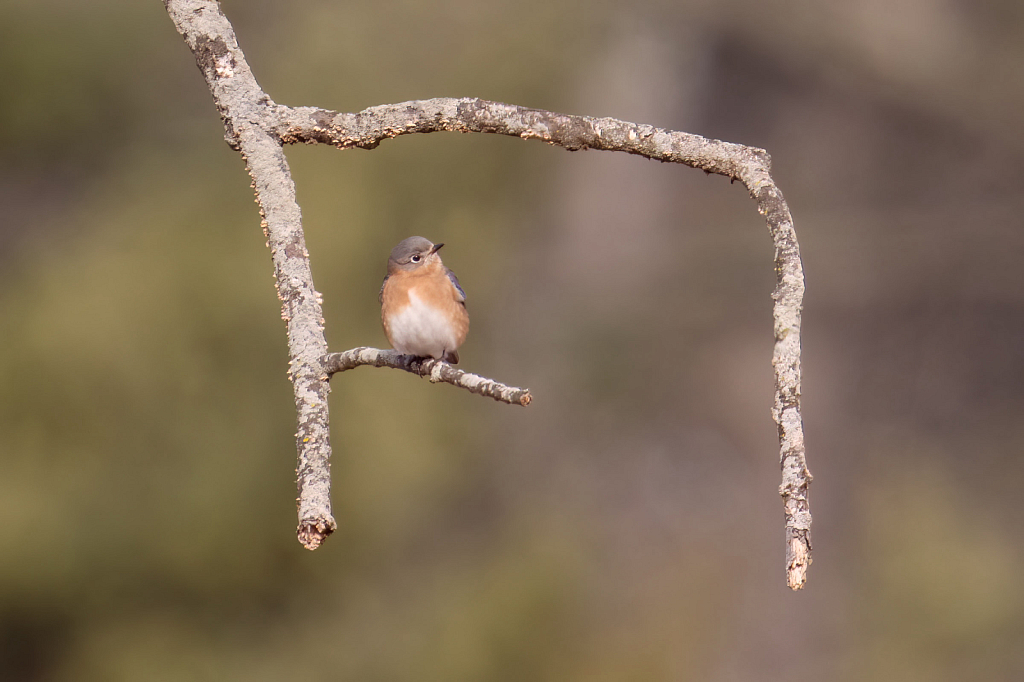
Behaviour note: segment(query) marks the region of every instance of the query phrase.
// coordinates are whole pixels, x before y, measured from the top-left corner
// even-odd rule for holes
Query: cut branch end
[[[321,518],[323,519],[309,520],[305,521],[298,526],[297,535],[299,542],[307,549],[311,551],[316,550],[323,542],[330,535],[336,530],[337,525],[333,517]]]

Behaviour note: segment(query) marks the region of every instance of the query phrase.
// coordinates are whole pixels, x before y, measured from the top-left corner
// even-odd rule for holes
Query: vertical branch
[[[329,387],[322,360],[327,353],[320,294],[314,288],[294,185],[280,139],[267,131],[272,129],[268,122],[278,108],[257,84],[237,43],[233,29],[216,2],[209,0],[165,0],[167,12],[197,59],[225,125],[227,142],[244,156],[257,198],[274,266],[275,281],[287,327],[289,352],[289,375],[293,385],[298,421],[296,437],[298,454],[298,536],[303,545],[314,550],[336,527],[330,505],[328,393]]]
[[[766,219],[775,250],[777,285],[773,294],[774,303],[773,310],[775,342],[772,361],[776,380],[776,393],[772,413],[778,427],[782,481],[779,491],[784,501],[787,584],[793,590],[801,589],[806,581],[806,573],[811,561],[811,517],[808,501],[808,487],[812,479],[806,464],[803,427],[800,409],[801,385],[801,350],[800,335],[804,280],[803,268],[791,214],[781,192],[775,185],[768,171],[769,160],[766,154],[763,164],[744,177],[744,182]]]
[[[330,454],[328,398],[329,380],[322,362],[328,351],[323,326],[322,298],[314,287],[293,181],[281,144],[260,130],[254,130],[252,135],[240,135],[242,153],[253,181],[274,263],[275,282],[282,305],[282,316],[287,324],[289,355],[289,376],[292,381],[297,415],[297,440],[298,539],[308,550],[316,549],[336,528],[330,502]]]

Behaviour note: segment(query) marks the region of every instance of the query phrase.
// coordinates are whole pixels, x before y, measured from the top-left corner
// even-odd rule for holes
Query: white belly
[[[426,305],[416,296],[415,289],[408,293],[410,304],[399,313],[390,317],[389,324],[393,345],[400,353],[440,359],[446,351],[453,351],[457,349],[457,342],[454,329],[440,310]]]

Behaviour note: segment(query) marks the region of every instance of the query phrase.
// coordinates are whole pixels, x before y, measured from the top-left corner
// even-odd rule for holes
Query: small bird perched
[[[392,250],[388,262],[388,272],[380,290],[381,315],[385,334],[395,350],[403,354],[440,359],[455,365],[459,362],[458,348],[465,340],[469,326],[469,317],[465,305],[466,297],[455,274],[445,267],[437,253],[444,244],[434,244],[422,237],[414,236],[403,240]]]

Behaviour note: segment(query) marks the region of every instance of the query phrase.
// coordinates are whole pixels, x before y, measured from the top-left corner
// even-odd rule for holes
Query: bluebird
[[[455,365],[459,362],[458,348],[465,340],[469,326],[469,318],[465,305],[466,297],[455,274],[443,264],[437,252],[444,244],[434,244],[422,237],[414,236],[401,241],[391,252],[388,262],[388,273],[383,282],[380,293],[382,323],[386,335],[395,350],[403,354],[440,359]]]

